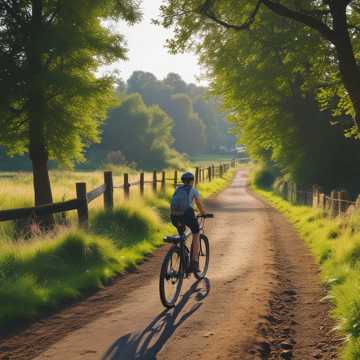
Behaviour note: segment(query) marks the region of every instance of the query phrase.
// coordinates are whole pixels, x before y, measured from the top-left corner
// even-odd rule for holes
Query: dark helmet
[[[181,177],[182,182],[185,183],[185,184],[191,182],[189,181],[194,181],[195,177],[194,176],[191,172],[188,172],[184,173]]]

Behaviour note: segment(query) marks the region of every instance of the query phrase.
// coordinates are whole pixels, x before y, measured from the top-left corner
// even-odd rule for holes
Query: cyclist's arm
[[[205,215],[206,213],[203,205],[200,199],[201,198],[195,198],[194,201],[195,199],[195,203],[201,215]]]

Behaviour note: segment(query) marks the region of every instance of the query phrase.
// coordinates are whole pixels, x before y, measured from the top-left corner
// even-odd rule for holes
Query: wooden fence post
[[[162,171],[161,187],[161,189],[164,193],[165,190],[166,184],[166,172],[164,171]]]
[[[319,204],[320,208],[324,211],[326,210],[326,198],[324,193],[319,193]]]
[[[339,204],[338,209],[339,207],[339,215],[345,214],[349,205],[349,203],[347,202],[349,198],[347,191],[343,190],[338,193]]]
[[[356,200],[355,205],[356,208],[360,208],[360,196],[359,194]]]
[[[145,186],[144,179],[144,173],[142,173],[144,172],[140,173],[140,180],[139,184],[140,190],[140,195],[143,196],[144,196],[144,184]]]
[[[88,208],[87,195],[86,183],[81,182],[83,183],[76,183],[76,189],[77,199],[78,199],[80,203],[78,209],[77,209],[79,224],[81,228],[86,229],[88,228],[89,224]]]
[[[312,202],[311,206],[314,208],[317,208],[318,206],[318,201],[319,203],[318,196],[318,187],[315,185],[313,185],[312,190]]]
[[[174,172],[174,185],[175,189],[177,187],[178,177],[178,173],[176,169]]]
[[[215,165],[210,166],[212,167],[212,176],[213,178],[216,177],[215,169]]]
[[[177,186],[177,170],[175,170],[174,173],[174,188],[178,187]]]
[[[124,181],[123,185],[124,193],[124,197],[126,200],[129,199],[130,195],[130,190],[129,177],[127,173],[124,173]]]
[[[332,217],[336,217],[334,216],[338,215],[338,192],[336,191],[332,191],[331,194],[330,209],[330,213]]]
[[[104,199],[104,208],[107,210],[112,210],[113,208],[113,176],[111,171],[105,171],[104,174],[104,182],[105,186]]]
[[[296,184],[292,183],[292,190],[291,197],[291,201],[294,205],[295,201],[295,191],[296,193],[295,185]]]
[[[199,167],[196,167],[195,172],[195,184],[196,186],[199,182]]]
[[[153,192],[156,193],[157,193],[157,172],[155,171],[153,171],[153,179],[152,184]]]
[[[210,183],[212,180],[211,167],[210,165],[208,168],[208,179]]]

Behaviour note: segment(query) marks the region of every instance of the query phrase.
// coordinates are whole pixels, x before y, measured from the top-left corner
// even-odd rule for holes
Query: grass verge
[[[337,329],[345,335],[346,342],[341,350],[341,358],[345,360],[360,360],[360,354],[360,229],[360,211],[356,212],[350,216],[333,219],[326,216],[322,210],[301,206],[295,206],[284,200],[272,192],[253,187],[256,192],[267,201],[286,216],[295,227],[312,252],[320,266],[322,280],[329,289],[329,297],[334,305],[333,315],[338,324]]]
[[[2,329],[10,328],[26,320],[36,319],[39,315],[53,310],[65,301],[76,299],[88,292],[104,286],[110,279],[127,269],[136,266],[145,256],[163,244],[163,236],[167,233],[173,233],[174,229],[168,222],[169,201],[171,194],[170,190],[165,193],[154,196],[149,195],[142,199],[135,199],[124,203],[113,211],[108,212],[97,209],[90,211],[90,229],[85,232],[74,227],[57,229],[54,233],[27,241],[0,242],[0,325]],[[236,170],[231,170],[221,179],[216,179],[210,183],[200,184],[199,189],[205,198],[223,189],[231,180]]]

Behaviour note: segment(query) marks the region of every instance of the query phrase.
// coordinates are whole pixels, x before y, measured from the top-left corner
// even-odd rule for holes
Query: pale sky
[[[159,10],[162,0],[142,0],[143,21],[131,27],[125,23],[119,23],[115,25],[116,30],[125,36],[127,43],[129,60],[115,63],[111,66],[106,68],[107,71],[115,70],[119,71],[121,79],[127,80],[134,70],[140,70],[153,73],[158,79],[162,79],[170,72],[177,72],[187,82],[199,83],[197,78],[202,74],[195,55],[190,53],[175,55],[171,55],[165,47],[166,39],[171,36],[171,32],[161,27],[152,24],[150,19],[157,18],[159,14]],[[206,84],[203,80],[201,84]]]

